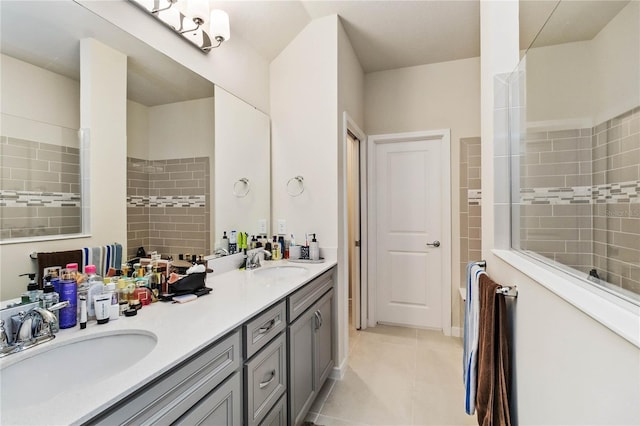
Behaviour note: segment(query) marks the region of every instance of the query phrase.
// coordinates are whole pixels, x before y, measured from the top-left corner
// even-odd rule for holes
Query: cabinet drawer
[[[260,424],[260,426],[287,426],[287,413],[286,404],[287,396],[285,393],[280,399]]]
[[[285,334],[281,334],[250,361],[245,364],[245,379],[246,397],[245,402],[246,424],[250,426],[254,426],[259,424],[278,400],[286,391],[286,341]]]
[[[241,346],[240,331],[236,332],[203,350],[191,358],[185,361],[172,372],[167,373],[134,394],[127,397],[123,403],[117,404],[111,409],[89,421],[90,424],[117,425],[125,425],[170,424],[176,420],[210,392],[236,370],[241,366]]]
[[[263,347],[273,338],[286,328],[286,305],[283,300],[275,306],[253,319],[244,325],[244,341],[245,359],[249,359]]]
[[[335,267],[313,280],[302,288],[287,298],[288,308],[288,322],[291,323],[307,309],[328,290],[333,287]]]
[[[203,424],[207,425],[242,426],[242,408],[241,377],[240,373],[236,372],[225,382],[205,397],[174,423],[176,425],[181,425],[190,426]]]

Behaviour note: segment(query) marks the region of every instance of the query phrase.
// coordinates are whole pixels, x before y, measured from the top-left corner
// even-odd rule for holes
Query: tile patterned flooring
[[[310,410],[306,420],[325,426],[400,425],[477,425],[475,416],[467,416],[464,411],[464,390],[462,382],[462,344],[459,338],[447,337],[437,331],[379,325],[362,331],[350,330],[350,351],[348,367],[343,380],[328,380]]]

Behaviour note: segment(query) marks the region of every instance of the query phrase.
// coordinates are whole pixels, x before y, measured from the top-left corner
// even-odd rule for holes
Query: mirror
[[[640,189],[640,1],[561,1],[526,53],[525,58],[510,78],[511,93],[510,120],[512,163],[512,224],[512,247],[636,303],[640,301],[640,206],[638,197]]]
[[[0,179],[0,242],[27,241],[86,233],[87,219],[83,217],[80,139],[79,135],[80,121],[79,44],[77,40],[70,46],[70,35],[59,31],[49,34],[52,28],[44,26],[43,39],[32,34],[32,29],[41,25],[45,15],[53,21],[61,18],[57,25],[65,25],[67,19],[73,19],[75,15],[61,17],[58,9],[45,4],[38,14],[31,16],[32,5],[20,2],[2,2],[1,25],[1,92],[0,165],[2,172]],[[56,56],[64,57],[67,61],[57,62]],[[48,55],[39,55],[46,50]],[[65,45],[59,46],[58,41]]]
[[[77,130],[80,126],[79,39],[91,37],[127,55],[127,160],[127,194],[113,194],[109,196],[127,197],[127,255],[133,256],[139,247],[169,255],[188,254],[209,255],[214,249],[214,225],[223,229],[256,229],[247,222],[224,222],[256,210],[256,216],[270,221],[269,132],[268,117],[249,105],[218,88],[234,106],[228,107],[216,101],[214,84],[74,2],[34,2],[2,1],[2,54],[3,76],[13,75],[17,82],[38,91],[37,102],[23,96],[20,106],[25,110],[39,111],[44,105],[52,105],[64,119],[49,132],[57,136],[56,143],[70,145],[75,151],[64,154],[79,156]],[[232,150],[222,148],[226,141],[243,152],[257,152],[261,161],[251,161],[257,170],[264,163],[260,177],[251,177],[252,192],[251,205],[224,202],[222,215],[212,213],[215,182],[234,176],[247,163]],[[55,87],[73,99],[61,104],[61,94],[39,88],[37,79],[20,79],[21,71],[8,74],[10,62],[21,61],[52,77],[65,82],[67,88],[60,84]],[[20,115],[5,109],[9,104],[11,91],[3,85],[2,108],[3,130],[9,128],[7,114]],[[23,127],[40,137],[40,128],[52,120],[38,118]],[[9,207],[2,206],[2,238],[8,236]],[[233,120],[219,121],[215,110],[216,106],[224,111],[236,111]],[[31,174],[47,177],[39,173],[36,162],[32,161]],[[260,116],[258,128],[254,129],[253,116]],[[1,190],[10,180],[3,173]],[[42,98],[44,93],[52,93],[45,103]],[[70,185],[79,193],[79,182]],[[93,179],[109,179],[105,176],[92,176]],[[252,147],[242,145],[249,142],[258,143]],[[2,147],[6,146],[8,138],[2,138]],[[245,134],[246,129],[257,130],[251,134]],[[240,139],[223,135],[243,135]],[[61,191],[57,188],[48,187],[48,191]],[[225,152],[230,152],[233,157],[225,158]],[[140,12],[132,5],[132,14]],[[2,158],[8,158],[7,151],[3,151]],[[69,218],[58,222],[71,223]],[[258,219],[249,219],[254,225]],[[217,127],[223,132],[218,136]]]
[[[216,179],[215,186],[215,220],[216,242],[220,242],[224,232],[229,235],[232,230],[248,233],[249,239],[253,235],[269,235],[270,199],[270,122],[268,116],[219,87],[216,87],[215,105],[216,115],[215,137],[216,141],[215,156]]]

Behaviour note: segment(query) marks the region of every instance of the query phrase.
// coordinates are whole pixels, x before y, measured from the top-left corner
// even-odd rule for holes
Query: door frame
[[[367,252],[372,256],[376,254],[377,238],[376,232],[377,216],[375,208],[377,200],[375,189],[376,163],[375,152],[376,145],[385,143],[408,142],[429,139],[440,139],[443,145],[441,152],[440,164],[442,164],[442,204],[441,208],[442,218],[442,234],[441,241],[443,249],[442,264],[442,290],[441,294],[442,330],[446,336],[451,336],[451,319],[452,267],[451,263],[452,255],[451,193],[451,154],[450,129],[372,135],[368,136],[367,145],[368,151],[367,155],[368,173],[367,180],[368,206],[367,210],[368,214],[367,221],[368,248]],[[375,268],[376,262],[371,259],[367,262],[368,268],[368,326],[373,327],[377,324],[375,309],[377,284]]]
[[[361,272],[360,276],[361,286],[360,302],[354,300],[354,303],[360,303],[360,317],[361,329],[367,328],[368,320],[368,296],[368,239],[367,235],[368,225],[367,219],[368,215],[367,192],[369,188],[367,178],[368,163],[367,158],[367,136],[345,110],[343,114],[342,156],[344,160],[342,173],[343,179],[343,207],[342,217],[344,233],[342,244],[344,248],[344,261],[343,282],[346,283],[343,293],[345,304],[346,328],[348,332],[349,316],[348,310],[349,272],[348,248],[350,243],[348,233],[347,176],[347,144],[349,143],[347,131],[351,132],[360,141],[360,203],[361,207],[360,214],[360,246]]]

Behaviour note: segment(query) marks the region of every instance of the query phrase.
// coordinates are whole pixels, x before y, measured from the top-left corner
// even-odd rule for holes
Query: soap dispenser
[[[39,290],[37,282],[35,281],[36,273],[26,273],[19,276],[29,276],[29,282],[27,288],[27,293],[29,297],[30,302],[39,302],[41,298],[42,291]]]
[[[309,256],[310,260],[314,261],[318,261],[319,259],[319,246],[316,238],[316,234],[314,232],[312,240],[309,247]]]

